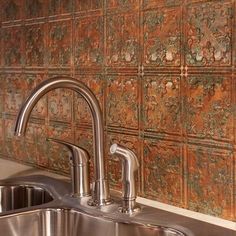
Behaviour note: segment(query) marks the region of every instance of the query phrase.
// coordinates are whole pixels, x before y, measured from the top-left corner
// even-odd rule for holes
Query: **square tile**
[[[75,56],[75,65],[77,68],[84,67],[97,67],[102,65],[104,58],[104,36],[103,17],[99,15],[95,15],[91,17],[76,18],[75,23],[75,40],[74,44]]]
[[[139,103],[139,80],[137,76],[124,76],[118,75],[120,76],[111,76],[107,77],[107,87],[106,110],[106,121],[109,126],[126,128],[133,129],[138,129]]]
[[[46,4],[44,3],[48,3],[43,0],[25,0],[25,9],[26,19],[38,18],[41,17],[46,16],[47,8]]]
[[[73,10],[73,0],[49,0],[49,13],[50,17],[52,15],[57,15],[67,13],[71,13]]]
[[[185,83],[185,87],[186,93],[184,103],[184,112],[186,120],[185,125],[186,131],[189,136],[201,138],[224,140],[228,140],[229,141],[233,139],[233,114],[232,91],[232,81],[230,76],[200,75],[191,75],[186,79]]]
[[[183,201],[183,195],[182,197],[183,187],[183,149],[182,145],[178,143],[161,140],[149,139],[144,139],[143,156],[143,160],[144,196],[150,199],[157,200],[166,203],[181,206]]]
[[[10,0],[12,1],[6,0],[2,0],[0,4],[1,9],[2,21],[4,22],[20,20],[22,16],[22,0]]]
[[[36,24],[28,25],[25,26],[25,51],[26,57],[25,62],[26,66],[30,67],[34,66],[35,67],[42,67],[44,64],[44,59],[46,40],[46,33],[45,24],[41,23],[40,24]]]
[[[132,13],[111,15],[106,16],[106,43],[107,41],[106,50],[106,65],[109,66],[123,66],[121,67],[137,66],[139,62],[139,52],[140,48],[139,31],[139,14],[135,12]]]
[[[143,0],[143,6],[144,8],[159,7],[161,6],[170,7],[178,5],[179,5],[185,0]]]
[[[71,63],[72,43],[72,21],[68,20],[64,21],[49,22],[49,36],[48,51],[47,49],[48,54],[49,66],[52,67],[59,67],[70,66],[72,62]]]
[[[120,11],[133,11],[138,9],[139,7],[139,2],[141,1],[137,0],[106,0],[106,5],[108,10],[111,11],[119,10]]]
[[[186,62],[188,66],[202,66],[206,67],[215,66],[232,66],[232,45],[233,9],[231,1],[211,1],[209,2],[204,2],[193,4],[189,4],[187,7],[187,11],[185,28],[186,34],[186,50],[185,54]]]
[[[151,131],[161,133],[177,134],[181,134],[181,95],[180,77],[176,75],[160,75],[158,76],[145,76],[143,86],[143,109],[144,114],[143,115],[144,129],[147,131]]]
[[[78,12],[85,12],[90,11],[101,10],[103,6],[103,1],[101,0],[85,0],[87,1],[81,0],[75,0],[75,11]]]
[[[232,217],[232,213],[233,181],[233,158],[232,151],[194,146],[189,145],[187,150],[188,160],[188,208],[191,210],[218,217],[226,218],[230,219]]]
[[[144,46],[143,57],[144,65],[149,66],[180,66],[181,60],[180,61],[181,47],[181,7],[177,7],[173,8],[162,8],[150,10],[144,12],[144,31],[143,35],[144,39]]]
[[[3,34],[2,42],[3,50],[2,48],[3,58],[3,65],[7,66],[8,67],[17,67],[22,66],[24,61],[24,57],[22,45],[23,39],[23,32],[24,34],[22,27],[16,26],[11,26],[13,27],[2,28],[2,36]]]
[[[76,78],[80,81],[82,82],[90,88],[98,100],[102,111],[104,110],[103,105],[104,107],[104,83],[103,76],[101,75],[77,75]],[[80,96],[76,93],[75,92],[74,101],[74,119],[77,123],[81,125],[82,124],[92,125],[92,120],[91,116],[90,109],[85,100]]]

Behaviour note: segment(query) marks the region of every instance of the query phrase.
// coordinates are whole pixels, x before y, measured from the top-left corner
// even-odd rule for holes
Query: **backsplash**
[[[1,27],[0,66],[0,156],[67,174],[69,170],[67,152],[61,146],[46,142],[46,136],[65,140],[83,146],[92,154],[92,132],[91,119],[88,108],[84,101],[72,91],[64,89],[55,90],[41,99],[33,111],[25,139],[14,138],[13,131],[17,113],[23,101],[32,89],[43,80],[56,75],[70,75],[87,84],[97,96],[104,114],[106,149],[106,160],[111,186],[116,189],[121,189],[121,166],[119,161],[110,157],[109,148],[112,143],[117,142],[131,148],[139,158],[141,166],[138,178],[139,196],[230,220],[236,221],[236,143],[235,139],[236,105],[236,33],[235,0],[35,0],[0,0]]]

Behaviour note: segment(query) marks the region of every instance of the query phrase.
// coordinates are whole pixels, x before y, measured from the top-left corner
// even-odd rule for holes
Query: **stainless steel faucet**
[[[16,122],[15,131],[15,135],[20,136],[25,134],[26,129],[30,114],[32,110],[41,97],[50,91],[55,89],[62,88],[67,88],[72,90],[78,93],[84,98],[88,105],[90,109],[92,116],[93,122],[94,156],[94,178],[92,194],[92,198],[89,205],[96,205],[100,206],[110,204],[111,202],[108,183],[105,173],[104,156],[104,127],[101,108],[100,107],[98,101],[92,91],[85,85],[81,82],[71,77],[65,76],[59,76],[57,77],[51,78],[41,83],[34,89],[30,95],[25,101],[20,110]]]
[[[136,199],[137,193],[135,183],[135,176],[137,173],[139,166],[138,158],[137,157],[131,150],[127,148],[117,144],[113,144],[110,148],[110,153],[113,154],[117,154],[117,156],[121,159],[122,163],[122,199],[123,197],[122,205],[119,210],[123,213],[128,213],[128,214],[132,213],[137,212],[141,209],[140,208],[136,203]]]
[[[56,143],[61,144],[66,147],[70,152],[70,156],[69,154],[70,159],[71,173],[72,193],[73,198],[74,197],[83,197],[90,196],[89,175],[89,155],[86,150],[80,147],[68,142],[52,138],[47,138],[47,141],[51,141]]]

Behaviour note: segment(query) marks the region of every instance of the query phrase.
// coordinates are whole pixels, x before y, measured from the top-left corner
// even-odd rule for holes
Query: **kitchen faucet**
[[[85,85],[81,82],[71,77],[67,76],[57,76],[44,81],[37,86],[30,95],[25,101],[20,110],[17,117],[15,128],[15,135],[20,136],[25,134],[27,125],[31,112],[38,101],[43,96],[50,91],[55,89],[62,88],[67,88],[72,90],[76,92],[84,98],[88,105],[90,109],[92,115],[93,125],[94,164],[94,179],[92,191],[92,198],[89,202],[90,205],[101,206],[110,204],[111,202],[108,183],[105,173],[104,154],[104,126],[103,122],[102,113],[99,103],[92,91]]]

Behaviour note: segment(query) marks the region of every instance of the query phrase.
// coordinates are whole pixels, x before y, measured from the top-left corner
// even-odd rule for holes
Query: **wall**
[[[139,195],[151,199],[231,220],[236,220],[235,133],[235,71],[235,1],[227,0],[207,1],[201,0],[123,0],[31,0],[1,0],[0,5],[1,14],[0,107],[0,156],[69,174],[68,158],[64,149],[54,144],[47,143],[44,139],[48,136],[69,141],[87,148],[92,156],[92,144],[91,119],[87,107],[80,97],[68,90],[55,90],[40,100],[33,112],[25,140],[13,137],[13,129],[18,109],[29,92],[36,84],[54,75],[70,75],[84,82],[93,90],[100,102],[104,115],[106,156],[110,181],[113,188],[121,189],[121,164],[115,159],[110,158],[108,151],[111,143],[118,142],[130,148],[138,155],[141,165],[138,179]]]

